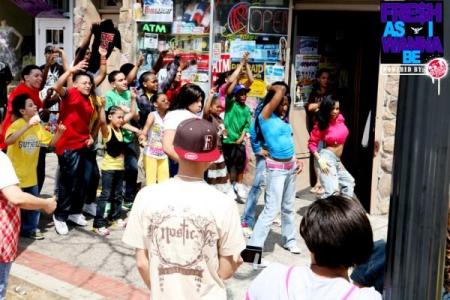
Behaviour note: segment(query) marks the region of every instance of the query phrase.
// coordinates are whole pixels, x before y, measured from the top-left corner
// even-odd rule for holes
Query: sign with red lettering
[[[270,7],[260,7],[250,6],[248,12],[248,24],[247,29],[249,34],[262,35],[271,35],[278,36],[287,35],[288,31],[288,15],[289,11],[288,8]]]

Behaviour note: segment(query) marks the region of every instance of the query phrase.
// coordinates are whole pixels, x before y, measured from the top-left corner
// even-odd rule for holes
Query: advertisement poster
[[[157,49],[158,47],[158,34],[146,33],[144,34],[143,43],[143,48],[146,49]]]
[[[285,77],[284,66],[276,65],[267,65],[266,63],[265,68],[265,81],[267,84],[271,84],[278,81],[284,81]]]
[[[307,101],[312,90],[314,81],[319,65],[320,59],[320,55],[305,55],[299,54],[296,55],[295,68],[297,79],[296,95],[296,99],[294,104],[297,106],[303,106]]]
[[[255,79],[250,87],[250,92],[246,95],[249,97],[257,97],[261,98],[265,97],[267,89],[267,86],[264,80],[259,79]],[[246,81],[246,80],[247,79],[243,80]]]
[[[256,41],[254,40],[242,40],[238,39],[230,42],[230,51],[231,59],[234,60],[240,60],[245,52],[249,52],[251,54],[255,52],[256,46]]]
[[[256,62],[272,62],[274,63],[278,61],[279,53],[279,45],[277,44],[257,44],[253,52],[250,52],[250,60]]]
[[[144,15],[143,19],[147,21],[158,22],[173,22],[173,0],[143,0],[143,15]]]
[[[300,54],[317,54],[318,52],[318,47],[319,39],[318,37],[310,36],[299,36],[300,37],[297,37],[298,43],[298,47],[297,47],[299,55]]]

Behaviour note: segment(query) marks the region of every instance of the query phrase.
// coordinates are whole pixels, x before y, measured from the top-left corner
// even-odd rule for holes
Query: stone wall
[[[136,59],[137,41],[136,30],[136,22],[134,21],[133,8],[133,4],[137,1],[133,0],[124,0],[120,11],[118,29],[121,33],[122,45],[122,60],[128,62],[135,63]]]
[[[375,213],[382,214],[387,214],[389,209],[389,202],[392,184],[392,178],[393,156],[396,120],[399,83],[399,76],[387,76],[384,87],[383,104],[381,111],[381,135],[378,155],[380,155],[380,162],[377,168],[377,192],[376,199],[373,199],[376,203]]]

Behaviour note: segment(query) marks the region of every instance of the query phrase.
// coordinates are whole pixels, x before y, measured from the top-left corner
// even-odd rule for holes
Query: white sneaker
[[[248,193],[246,187],[245,188],[244,184],[237,183],[235,186],[236,186],[236,190],[238,195],[241,199],[246,199],[248,195]]]
[[[300,248],[296,245],[292,245],[294,246],[286,247],[284,248],[290,252],[290,253],[295,254],[299,254],[301,253]]]
[[[106,236],[110,234],[110,232],[106,227],[102,227],[100,228],[94,228],[93,231],[94,232],[101,236]]]
[[[61,235],[67,235],[68,233],[68,228],[66,222],[57,220],[53,214],[53,219],[55,227],[56,232]]]
[[[95,202],[88,204],[84,204],[83,208],[83,212],[84,212],[94,217],[96,216],[96,212],[97,206]]]
[[[126,227],[127,223],[125,220],[121,219],[117,219],[114,223],[115,223],[115,227],[118,229],[124,229]]]
[[[69,220],[74,223],[80,226],[86,226],[88,223],[85,218],[82,214],[71,214],[73,215],[69,215],[68,220]]]

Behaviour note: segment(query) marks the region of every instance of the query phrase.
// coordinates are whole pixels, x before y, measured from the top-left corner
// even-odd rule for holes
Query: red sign
[[[225,72],[229,71],[231,68],[231,63],[230,54],[221,54],[220,59],[212,65],[212,72],[213,82],[215,82],[218,78],[219,74]]]

